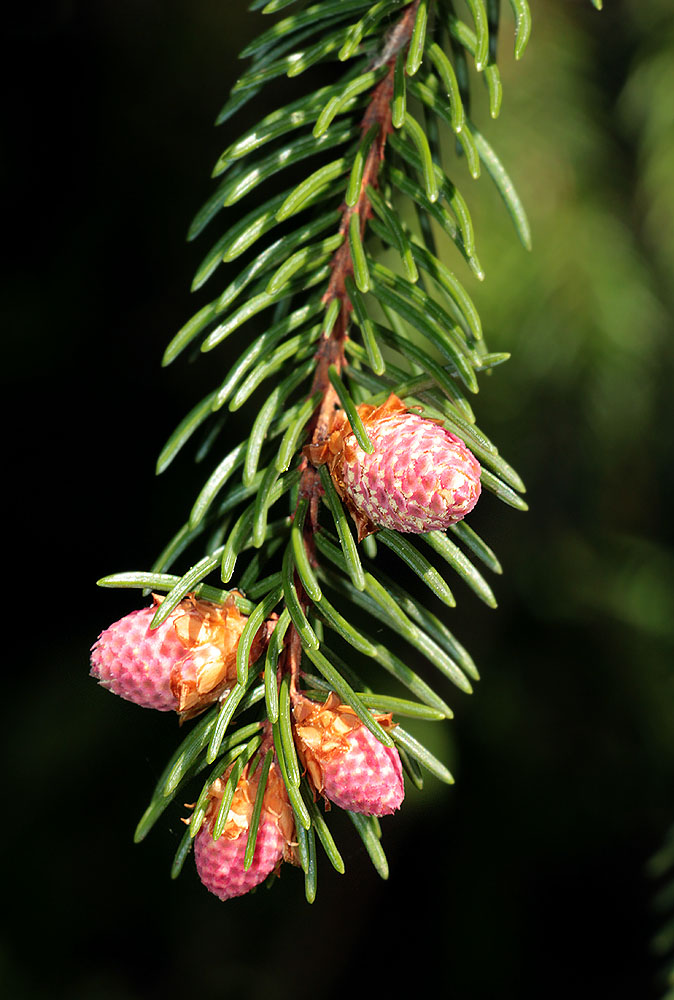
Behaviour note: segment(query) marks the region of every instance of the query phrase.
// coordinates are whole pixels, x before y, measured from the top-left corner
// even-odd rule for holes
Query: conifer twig
[[[322,300],[327,309],[334,300],[340,305],[337,318],[330,331],[324,331],[316,354],[317,364],[310,394],[321,393],[322,400],[310,427],[311,444],[317,444],[326,440],[330,433],[333,416],[339,405],[337,394],[328,376],[331,365],[340,373],[345,365],[344,345],[347,338],[353,309],[346,285],[347,278],[353,274],[354,267],[348,233],[352,218],[359,219],[360,238],[362,242],[368,220],[373,213],[368,187],[377,189],[379,172],[384,159],[387,137],[393,129],[391,120],[395,69],[397,54],[410,42],[420,0],[414,0],[387,36],[381,55],[373,63],[374,67],[387,66],[386,76],[375,87],[360,125],[361,135],[366,136],[371,129],[376,130],[364,164],[358,195],[351,205],[344,202],[338,232],[346,238],[332,257],[330,282]],[[317,470],[304,457],[299,492],[299,497],[308,497],[310,504],[310,521],[309,528],[312,533],[318,528],[318,500],[322,490]]]

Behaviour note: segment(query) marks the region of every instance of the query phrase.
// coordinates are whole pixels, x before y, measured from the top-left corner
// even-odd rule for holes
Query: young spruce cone
[[[200,879],[207,889],[223,900],[245,894],[266,879],[284,860],[297,863],[294,851],[295,835],[293,815],[285,787],[276,763],[272,762],[267,779],[253,860],[248,870],[243,867],[250,821],[259,781],[260,767],[250,778],[248,765],[238,782],[223,832],[217,840],[213,840],[213,828],[218,812],[229,770],[213,783],[209,792],[211,800],[203,825],[196,837],[194,846],[196,867]]]
[[[108,690],[143,707],[179,712],[183,718],[191,718],[219,698],[236,681],[236,653],[239,640],[247,620],[235,605],[236,592],[230,592],[223,606],[187,596],[171,613],[163,624],[151,631],[148,627],[162,598],[153,595],[154,606],[132,612],[103,631],[92,648],[90,673]],[[252,663],[260,654],[262,634],[266,637],[266,624],[256,637],[250,657]]]
[[[327,463],[335,486],[357,524],[359,540],[383,526],[397,531],[418,533],[445,529],[463,518],[473,509],[480,495],[480,465],[465,444],[435,421],[410,412],[396,396],[392,395],[379,407],[361,404],[358,411],[374,449],[369,455],[360,448],[343,411],[337,414],[330,437],[322,444],[308,446],[304,451],[315,465]]]
[[[333,692],[322,706],[302,696],[296,698],[293,708],[295,740],[299,755],[317,792],[322,794],[334,804],[349,811],[378,816],[390,814],[399,808],[404,798],[404,787],[401,762],[397,749],[385,746],[363,725],[349,706],[342,704]],[[391,715],[376,717],[385,727],[391,725]]]

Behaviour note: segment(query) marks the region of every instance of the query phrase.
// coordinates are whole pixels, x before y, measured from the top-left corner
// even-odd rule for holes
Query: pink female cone
[[[285,860],[295,863],[294,844],[294,822],[287,794],[276,764],[272,763],[267,780],[253,859],[248,870],[244,866],[250,821],[258,785],[259,769],[250,781],[247,776],[247,768],[237,784],[223,832],[217,840],[213,840],[213,828],[224,790],[227,772],[211,786],[211,801],[206,818],[195,840],[195,860],[199,878],[208,890],[222,900],[244,895],[263,881]]]
[[[263,817],[260,822],[253,861],[248,869],[243,868],[247,841],[247,831],[242,831],[236,839],[228,839],[223,835],[215,842],[209,829],[202,828],[195,840],[195,860],[199,877],[208,890],[222,900],[244,895],[263,881],[274,871],[283,859],[284,839],[273,818]]]
[[[374,407],[362,404],[358,410],[374,450],[370,455],[360,448],[345,417],[341,414],[336,420],[335,427],[326,444],[308,447],[307,452],[314,464],[328,463],[333,482],[356,522],[360,539],[382,527],[408,533],[418,533],[445,529],[465,517],[475,505],[480,495],[480,465],[465,444],[435,421],[411,413],[398,398],[392,395],[383,406]]]
[[[378,816],[390,815],[399,808],[404,798],[404,785],[400,757],[395,747],[386,747],[364,726],[347,705],[341,704],[335,694],[331,692],[324,705],[318,705],[301,696],[297,698],[293,710],[297,749],[316,791],[341,808],[360,813]],[[386,726],[391,725],[390,716],[379,716],[378,721]]]
[[[362,724],[348,735],[349,748],[346,753],[333,756],[323,764],[323,792],[330,801],[342,808],[355,812],[378,816],[389,815],[399,809],[404,797],[404,786],[400,759],[396,749],[386,747]]]
[[[197,714],[227,691],[236,680],[236,653],[239,640],[247,619],[237,609],[233,590],[222,606],[187,596],[170,614],[164,623],[154,630],[149,627],[161,598],[154,597],[154,606],[130,613],[104,631],[92,648],[91,673],[108,690],[138,705],[163,711],[177,710],[184,719]],[[266,624],[257,634],[250,657],[254,660],[261,652],[260,643],[266,635]]]
[[[177,709],[177,701],[171,689],[170,680],[172,668],[185,656],[186,650],[174,628],[173,615],[158,629],[150,631],[149,626],[157,608],[150,607],[132,612],[102,632],[92,649],[90,674],[106,689],[140,706],[161,711],[169,711]]]

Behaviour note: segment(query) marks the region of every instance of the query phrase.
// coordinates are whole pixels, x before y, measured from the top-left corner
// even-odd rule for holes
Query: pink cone
[[[460,439],[436,423],[411,413],[391,417],[367,428],[375,452],[368,454],[359,447],[352,434],[344,442],[348,457],[342,466],[344,488],[353,506],[374,524],[403,532],[425,532],[445,529],[465,517],[475,505],[480,494],[480,466],[472,454]]]
[[[223,831],[217,840],[213,839],[213,828],[224,790],[227,772],[210,787],[211,803],[205,820],[195,840],[195,860],[199,878],[208,890],[223,900],[245,894],[265,880],[285,860],[296,863],[294,848],[295,838],[293,814],[277,764],[272,763],[266,784],[253,859],[249,869],[243,868],[251,816],[258,786],[259,768],[249,781],[247,766],[238,782]]]
[[[342,808],[355,812],[378,816],[390,815],[399,808],[404,798],[404,785],[400,758],[396,748],[384,746],[364,725],[348,733],[347,739],[350,745],[346,753],[335,755],[323,764],[323,792],[330,801]]]
[[[161,711],[169,711],[177,709],[177,701],[171,690],[170,683],[171,670],[185,655],[186,651],[173,626],[174,615],[155,631],[150,631],[149,627],[156,610],[155,606],[132,612],[102,632],[92,649],[90,674],[106,689],[140,706]]]
[[[271,817],[263,817],[260,822],[253,861],[249,869],[244,870],[244,858],[247,841],[247,830],[242,832],[234,841],[223,836],[214,842],[209,828],[202,827],[195,840],[194,850],[198,875],[205,887],[220,899],[224,900],[245,894],[262,882],[274,871],[283,859],[284,837]]]
[[[381,527],[408,533],[419,533],[445,529],[463,518],[473,509],[480,495],[480,465],[463,442],[435,421],[410,412],[394,394],[378,408],[362,403],[358,410],[374,450],[370,455],[360,448],[344,413],[337,413],[329,439],[319,444],[307,446],[305,453],[316,466],[327,462],[335,486],[357,524],[359,540]]]
[[[302,696],[296,696],[293,708],[296,746],[300,757],[317,792],[342,808],[355,812],[378,816],[389,815],[399,808],[404,798],[404,785],[400,758],[396,748],[384,746],[360,721],[350,707],[341,703],[335,694],[331,693],[322,706]],[[391,716],[378,716],[378,721],[385,726],[391,726]]]
[[[219,698],[236,682],[236,654],[239,640],[247,619],[236,608],[236,594],[233,590],[222,605],[187,597],[172,611],[164,623],[154,630],[149,627],[162,598],[154,597],[154,606],[132,612],[103,631],[92,648],[91,673],[102,686],[123,698],[141,706],[162,711],[178,711],[184,719],[192,717]],[[265,624],[257,634],[251,653],[251,662],[259,655],[267,633]]]

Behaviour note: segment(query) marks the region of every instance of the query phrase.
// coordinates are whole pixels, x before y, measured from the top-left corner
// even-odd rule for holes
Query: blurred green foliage
[[[249,124],[247,117],[216,133],[209,126],[236,75],[235,54],[257,30],[256,17],[221,1],[70,2],[13,11],[7,70],[24,84],[9,110],[8,174],[16,212],[13,261],[5,273],[9,362],[3,384],[12,417],[27,406],[23,437],[9,440],[24,503],[13,503],[9,522],[30,545],[19,566],[18,593],[37,594],[33,567],[48,565],[48,582],[37,585],[41,627],[24,611],[17,649],[7,658],[8,890],[0,974],[7,996],[116,999],[185,996],[341,996],[363,967],[370,982],[395,982],[405,965],[455,999],[661,996],[649,942],[662,928],[646,866],[674,817],[674,574],[673,533],[674,13],[670,0],[608,1],[602,14],[585,4],[551,0],[534,4],[534,32],[523,62],[512,61],[509,9],[502,14],[504,105],[499,121],[487,122],[486,94],[476,80],[473,114],[505,162],[526,204],[533,231],[533,253],[524,252],[487,177],[473,183],[460,160],[454,173],[474,213],[484,284],[461,273],[480,309],[489,347],[514,356],[483,385],[476,403],[477,419],[527,481],[531,512],[519,515],[485,496],[473,523],[499,554],[506,572],[494,585],[501,608],[491,613],[462,588],[452,624],[476,657],[483,679],[473,697],[456,703],[457,719],[430,749],[449,759],[458,784],[450,791],[431,781],[384,830],[392,878],[380,885],[349,829],[340,830],[348,870],[344,880],[322,865],[318,901],[309,909],[292,871],[271,891],[226,906],[207,896],[188,869],[176,884],[167,877],[180,823],[134,848],[132,830],[175,736],[170,722],[107,697],[87,678],[87,648],[107,623],[130,609],[128,596],[95,593],[92,581],[107,571],[148,566],[194,497],[188,461],[155,484],[151,474],[159,448],[190,402],[202,396],[197,367],[159,373],[160,353],[189,311],[187,284],[205,248],[181,244],[191,216],[211,190],[207,173],[222,147]]]

